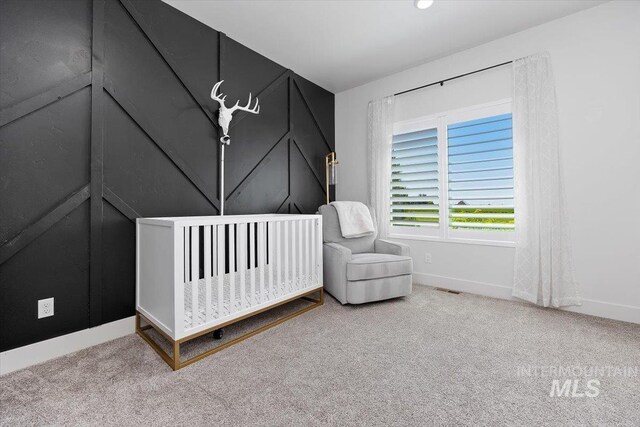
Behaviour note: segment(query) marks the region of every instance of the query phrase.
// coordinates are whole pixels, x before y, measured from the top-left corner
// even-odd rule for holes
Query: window
[[[391,208],[391,234],[400,237],[407,236],[452,240],[486,242],[513,242],[514,214],[513,150],[511,108],[509,100],[497,103],[469,108],[396,124],[392,143]]]
[[[439,222],[438,135],[437,128],[433,127],[418,131],[394,135],[392,147],[391,194],[391,224],[397,226],[406,226],[429,227],[438,226]]]

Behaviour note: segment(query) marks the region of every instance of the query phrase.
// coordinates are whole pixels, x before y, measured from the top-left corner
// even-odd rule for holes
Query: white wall
[[[640,156],[640,2],[614,1],[527,30],[466,51],[401,72],[336,95],[336,149],[340,163],[340,179],[337,191],[337,199],[366,201],[366,108],[370,100],[469,71],[542,51],[550,52],[555,75],[559,110],[561,154],[573,240],[575,269],[585,303],[578,311],[640,323]],[[513,248],[423,241],[411,241],[417,281],[500,297],[508,297],[512,280]],[[396,98],[396,120],[403,120],[460,107],[511,97],[511,69],[507,66]],[[424,252],[432,253],[432,264],[424,263]]]

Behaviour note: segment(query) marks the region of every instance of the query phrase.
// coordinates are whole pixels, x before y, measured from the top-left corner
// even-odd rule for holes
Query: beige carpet
[[[5,425],[277,425],[399,425],[640,425],[640,377],[631,375],[578,376],[580,393],[588,378],[600,380],[598,397],[549,397],[553,379],[566,376],[518,375],[518,367],[637,367],[640,363],[640,326],[465,294],[455,295],[416,285],[412,297],[362,306],[341,306],[328,296],[325,305],[175,373],[139,337],[132,335],[44,364],[0,377],[0,424]],[[208,339],[196,343],[189,351],[212,344]],[[227,330],[227,339],[249,325]]]

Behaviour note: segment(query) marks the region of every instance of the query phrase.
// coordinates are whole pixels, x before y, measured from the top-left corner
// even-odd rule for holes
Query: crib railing
[[[174,339],[180,339],[278,303],[322,286],[322,230],[321,215],[234,215],[219,217],[150,218],[138,219],[139,295],[138,309],[146,315],[144,304],[140,304],[140,294],[148,301],[163,300],[155,304],[158,312],[163,313],[170,309],[174,310],[161,324],[172,331],[166,331]],[[150,243],[161,230],[152,227],[172,227],[172,248],[173,246],[173,291],[160,290],[159,274],[142,276],[140,270],[153,266],[148,253],[164,252],[160,242]],[[147,244],[146,255],[141,253],[141,244]],[[165,307],[171,299],[174,308]],[[154,281],[145,280],[145,277],[155,277]],[[165,266],[158,266],[162,271],[168,270]],[[143,238],[150,233],[152,238]]]

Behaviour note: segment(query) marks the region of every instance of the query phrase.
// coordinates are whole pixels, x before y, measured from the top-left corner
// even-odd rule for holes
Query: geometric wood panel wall
[[[140,216],[217,215],[219,205],[217,104],[208,97],[213,84],[222,78],[229,102],[245,101],[249,91],[260,98],[260,115],[236,114],[231,128],[232,144],[226,151],[225,214],[281,212],[313,213],[324,200],[324,156],[334,148],[334,95],[218,32],[163,3],[143,0],[7,0],[0,2],[0,342],[1,351],[126,317],[134,314],[135,218]],[[37,320],[37,299],[55,296],[55,317]]]

